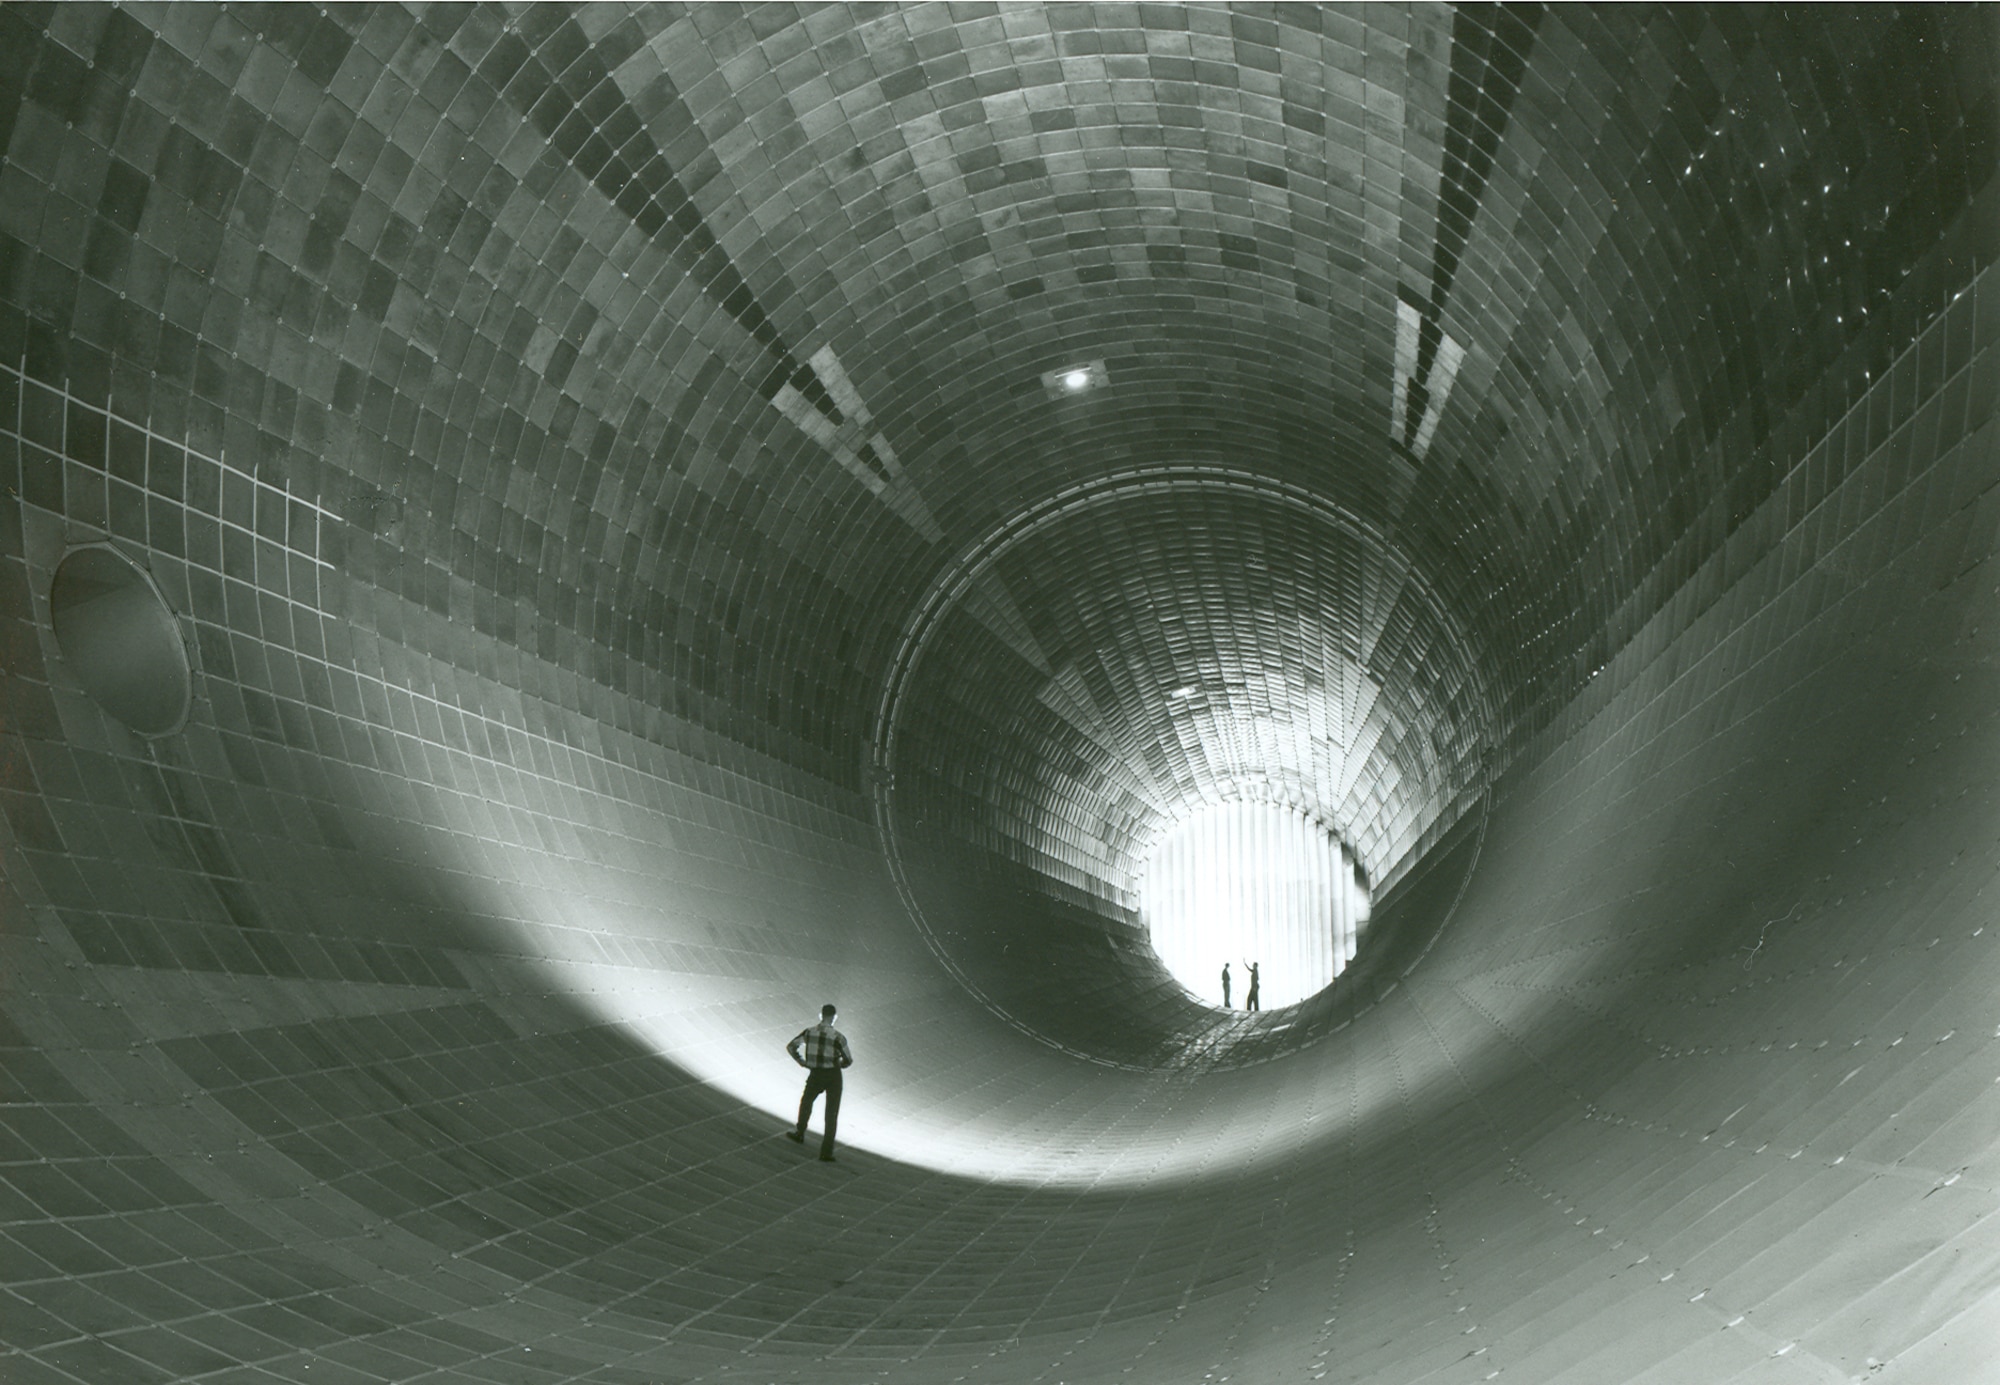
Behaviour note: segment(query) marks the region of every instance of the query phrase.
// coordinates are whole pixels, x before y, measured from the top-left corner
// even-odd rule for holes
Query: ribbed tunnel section
[[[1217,1016],[1163,974],[1135,896],[1147,855],[1162,835],[1200,809],[1233,802],[1283,805],[1325,825],[1370,879],[1388,884],[1476,800],[1493,735],[1492,710],[1470,639],[1408,560],[1334,504],[1222,468],[1167,466],[1107,477],[1062,493],[967,548],[919,602],[886,681],[871,764],[882,843],[906,905],[953,973],[997,1010],[1048,1041],[1113,1062],[1172,1065],[1190,1053],[1269,1052],[1268,1026]],[[1281,1019],[1295,1045],[1324,1031]]]
[[[1989,7],[221,6],[0,6],[0,1049],[0,1376],[10,1385],[105,1381],[1645,1381],[1992,1381],[2000,1330],[2000,800],[2000,434],[2000,30]],[[1330,988],[1251,1020],[1191,999],[1146,947],[1133,884],[1152,842],[1207,804],[1282,804],[1341,838],[1375,892],[1365,944]],[[778,1138],[798,1092],[782,1043],[834,1000],[857,1049],[833,1168]]]

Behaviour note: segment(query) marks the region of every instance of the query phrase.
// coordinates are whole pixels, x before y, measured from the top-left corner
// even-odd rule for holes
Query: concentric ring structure
[[[969,992],[1022,1031],[1080,1057],[1146,1067],[1256,1059],[1317,1041],[1338,1013],[1327,993],[1307,1010],[1251,1022],[1190,1000],[1149,949],[1133,886],[1154,841],[1190,812],[1228,802],[1277,803],[1308,814],[1353,848],[1370,879],[1390,885],[1479,798],[1493,712],[1470,641],[1409,561],[1326,498],[1221,467],[1163,466],[1113,474],[1060,491],[969,546],[932,582],[891,659],[875,721],[871,766],[878,834],[901,900],[942,963]],[[1079,1008],[1065,976],[1090,975],[1094,1003]]]
[[[1988,6],[234,5],[0,5],[0,1377],[10,1385],[400,1381],[716,1385],[1938,1382],[2000,1381],[2000,21]],[[1187,996],[1149,952],[1130,889],[1149,842],[1205,803],[1281,803],[1338,833],[1367,871],[1374,911],[1355,962],[1317,997],[1252,1018]],[[100,641],[72,668],[50,602],[58,564],[91,549],[131,564],[190,665],[185,715],[119,719],[134,664]],[[784,1140],[799,1087],[782,1047],[828,1000],[855,1046],[834,1165]]]

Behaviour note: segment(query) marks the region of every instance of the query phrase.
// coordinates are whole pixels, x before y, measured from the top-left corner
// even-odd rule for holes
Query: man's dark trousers
[[[842,1071],[839,1067],[809,1068],[799,1111],[796,1133],[803,1140],[813,1105],[818,1095],[823,1091],[826,1095],[824,1130],[820,1151],[822,1157],[832,1156],[842,1093]]]

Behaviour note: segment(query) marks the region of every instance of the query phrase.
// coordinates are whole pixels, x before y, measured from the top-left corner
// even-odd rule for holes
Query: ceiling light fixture
[[[1108,376],[1102,359],[1073,363],[1045,373],[1040,378],[1046,392],[1050,398],[1063,398],[1085,393],[1108,384]]]

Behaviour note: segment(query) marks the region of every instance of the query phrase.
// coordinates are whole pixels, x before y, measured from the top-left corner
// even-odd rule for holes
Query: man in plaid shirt
[[[788,1043],[787,1050],[798,1064],[808,1070],[796,1127],[786,1136],[802,1145],[813,1103],[822,1091],[826,1093],[825,1126],[819,1157],[821,1161],[834,1162],[833,1148],[842,1092],[842,1069],[852,1065],[853,1059],[848,1040],[834,1025],[835,1005],[827,1004],[822,1007],[820,1023],[803,1030]]]

